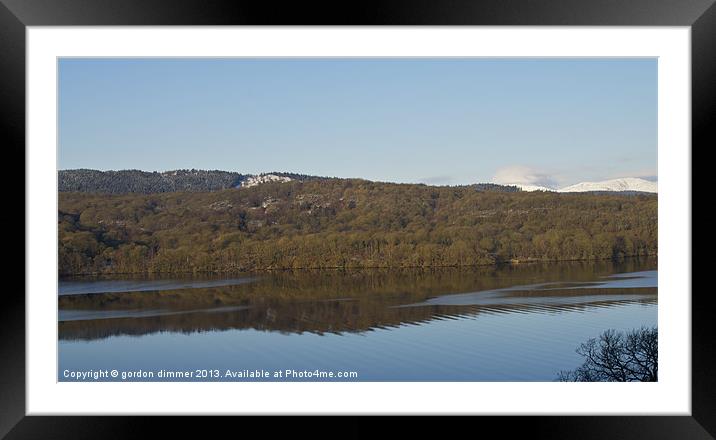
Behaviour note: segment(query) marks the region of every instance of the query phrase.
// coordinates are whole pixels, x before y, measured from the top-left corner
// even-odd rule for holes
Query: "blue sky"
[[[480,59],[476,58],[292,59],[96,59],[59,59],[59,168],[170,170],[181,168],[217,169],[251,173],[286,171],[326,176],[367,178],[373,180],[450,185],[492,181],[563,186],[581,181],[625,177],[657,177],[657,59]]]

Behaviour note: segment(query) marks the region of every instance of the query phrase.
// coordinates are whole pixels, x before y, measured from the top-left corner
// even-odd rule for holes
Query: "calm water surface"
[[[629,260],[622,262],[535,264],[488,268],[419,270],[301,271],[254,274],[233,277],[153,278],[122,277],[60,280],[58,301],[59,359],[58,380],[78,380],[66,372],[108,371],[154,373],[153,377],[139,377],[131,380],[167,380],[159,377],[159,371],[194,371],[194,377],[181,380],[326,380],[314,377],[266,378],[226,377],[227,370],[245,375],[254,371],[357,372],[357,378],[332,380],[387,381],[553,381],[560,370],[573,369],[582,362],[574,349],[582,342],[610,328],[622,330],[657,325],[657,265],[655,260]],[[218,370],[218,377],[197,378],[195,370]]]

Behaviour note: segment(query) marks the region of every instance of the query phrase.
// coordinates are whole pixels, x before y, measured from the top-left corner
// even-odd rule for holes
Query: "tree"
[[[584,364],[572,371],[561,371],[558,377],[559,381],[606,382],[654,382],[658,380],[658,332],[656,327],[642,327],[625,333],[611,329],[604,332],[597,338],[592,338],[578,347],[576,352],[585,358]]]

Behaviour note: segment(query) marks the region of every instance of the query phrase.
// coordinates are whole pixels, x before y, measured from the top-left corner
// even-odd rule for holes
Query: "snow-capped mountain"
[[[639,178],[620,178],[610,180],[595,182],[582,182],[559,189],[536,185],[522,184],[507,184],[511,186],[516,186],[523,191],[531,192],[532,191],[547,191],[567,193],[572,192],[596,192],[613,191],[617,192],[626,191],[640,192],[657,193],[658,183]]]
[[[597,182],[583,182],[557,190],[560,192],[580,192],[603,191],[635,191],[642,192],[657,193],[658,183],[639,178],[621,178]]]
[[[261,174],[248,177],[247,179],[241,182],[240,187],[251,187],[256,186],[263,183],[274,182],[288,182],[294,180],[289,177],[285,176],[281,176],[273,174]]]
[[[519,188],[520,190],[528,192],[537,191],[558,191],[555,189],[543,186],[536,185],[520,184],[505,184],[508,186],[515,186]]]

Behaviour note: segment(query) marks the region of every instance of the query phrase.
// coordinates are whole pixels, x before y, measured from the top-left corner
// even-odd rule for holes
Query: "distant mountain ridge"
[[[524,191],[547,191],[564,193],[585,192],[633,192],[658,193],[658,183],[639,178],[620,178],[595,182],[583,182],[568,186],[561,189],[535,185],[512,184]]]
[[[128,194],[132,193],[147,194],[173,192],[203,192],[216,191],[233,188],[245,188],[273,182],[289,182],[295,180],[302,182],[330,178],[287,172],[275,172],[256,174],[244,174],[230,171],[185,169],[160,172],[153,172],[137,170],[104,171],[88,169],[74,169],[58,171],[58,192],[72,192],[118,194]],[[480,183],[461,186],[472,187],[478,191],[517,192],[547,191],[564,193],[573,192],[598,192],[657,193],[657,183],[638,178],[623,178],[597,182],[584,182],[559,189],[536,185]]]
[[[527,192],[540,191],[548,191],[557,192],[558,190],[548,187],[536,185],[518,184],[512,184],[512,186],[516,186],[519,190]]]
[[[583,182],[560,189],[559,192],[582,192],[605,191],[622,191],[641,192],[658,193],[658,183],[639,178],[620,178],[597,182]]]

